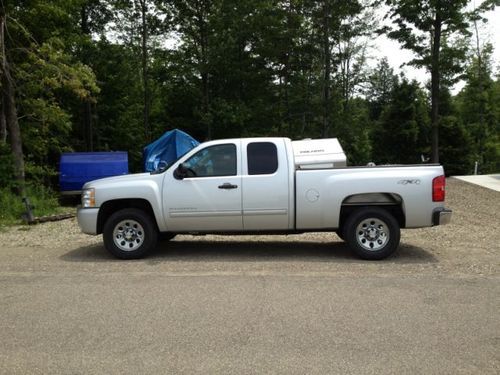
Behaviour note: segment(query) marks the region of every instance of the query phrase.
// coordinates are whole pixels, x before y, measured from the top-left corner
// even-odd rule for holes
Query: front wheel
[[[176,233],[168,232],[160,232],[158,235],[158,239],[161,241],[169,241],[173,239],[176,235]]]
[[[365,207],[354,212],[348,217],[344,227],[344,237],[350,248],[361,258],[371,260],[378,260],[386,258],[393,253],[398,248],[400,240],[400,228],[398,223],[394,217],[386,210],[376,207]]]
[[[344,234],[342,229],[340,228],[336,230],[335,231],[336,235],[342,240],[344,240]]]
[[[132,208],[126,208],[118,211],[111,215],[106,222],[103,229],[103,238],[106,249],[115,256],[121,259],[135,259],[143,257],[148,252],[156,246],[158,234],[155,224],[149,215],[140,209]]]

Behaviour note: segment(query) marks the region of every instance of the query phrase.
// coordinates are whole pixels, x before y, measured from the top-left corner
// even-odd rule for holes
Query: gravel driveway
[[[163,264],[167,269],[178,270],[175,261],[183,261],[183,269],[189,269],[204,261],[224,264],[228,260],[234,261],[259,260],[257,269],[252,263],[243,262],[239,265],[248,271],[270,270],[278,266],[272,263],[277,260],[281,263],[290,260],[300,270],[301,264],[297,260],[302,259],[313,263],[315,271],[356,272],[361,269],[365,272],[436,272],[444,272],[486,275],[498,275],[500,268],[500,193],[451,178],[447,182],[447,193],[446,206],[453,210],[452,224],[444,226],[412,230],[403,230],[400,249],[386,261],[372,263],[359,260],[351,255],[344,243],[333,233],[308,233],[300,235],[222,236],[209,235],[203,236],[180,235],[169,243],[160,243],[157,250],[144,261],[153,262],[174,261],[174,264]],[[102,237],[81,234],[75,219],[30,226],[11,227],[0,233],[0,242],[18,254],[21,248],[32,256],[49,257],[53,249],[77,249],[66,256],[88,261],[95,257],[111,260],[102,245]],[[335,263],[329,262],[322,264],[320,260],[335,260]],[[394,262],[400,266],[394,268]]]

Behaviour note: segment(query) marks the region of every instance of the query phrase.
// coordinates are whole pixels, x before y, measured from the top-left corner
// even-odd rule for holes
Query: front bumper
[[[445,225],[450,223],[452,214],[452,210],[444,208],[439,208],[433,211],[433,224],[434,226],[439,225]]]
[[[97,223],[99,208],[85,208],[79,207],[77,210],[77,220],[80,227],[83,233],[97,235]]]

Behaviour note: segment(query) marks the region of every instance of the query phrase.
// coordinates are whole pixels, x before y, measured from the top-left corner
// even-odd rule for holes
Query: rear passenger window
[[[250,175],[271,174],[277,172],[278,164],[277,149],[275,144],[270,142],[254,142],[248,144],[247,148],[248,166],[248,174]]]

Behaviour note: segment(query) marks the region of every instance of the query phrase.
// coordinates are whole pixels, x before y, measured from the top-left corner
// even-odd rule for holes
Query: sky
[[[415,79],[424,85],[430,78],[430,74],[424,69],[419,69],[409,66],[400,67],[411,60],[414,56],[411,51],[403,49],[399,43],[382,35],[377,38],[374,42],[374,56],[378,59],[386,56],[391,67],[397,72],[403,71],[408,78]],[[496,7],[494,10],[484,14],[489,21],[485,24],[479,24],[481,42],[488,42],[492,43],[494,48],[493,59],[493,64],[495,68],[495,72],[499,72],[500,58],[500,7]],[[451,91],[455,94],[463,87],[464,83],[459,81]]]

